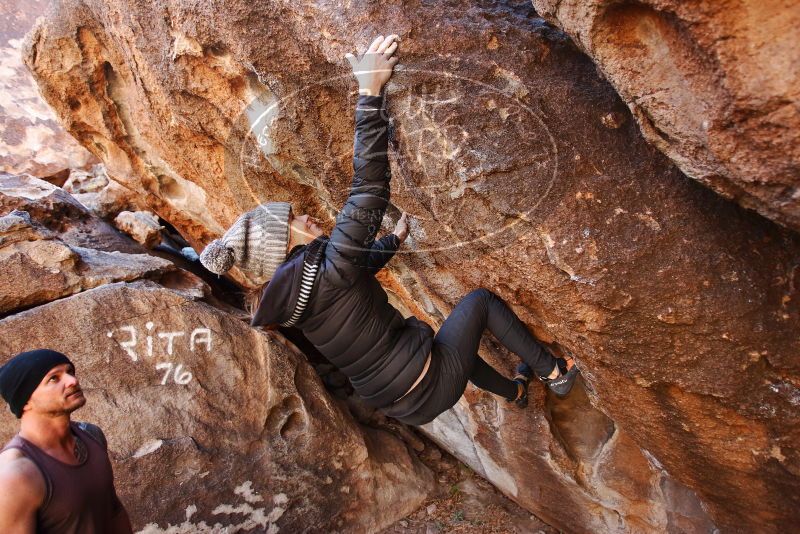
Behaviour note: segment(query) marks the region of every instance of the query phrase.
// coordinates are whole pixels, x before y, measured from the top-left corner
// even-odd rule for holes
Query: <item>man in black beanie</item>
[[[132,533],[132,528],[127,513],[116,494],[105,437],[99,427],[86,423],[77,423],[70,420],[71,413],[83,406],[86,402],[71,361],[62,353],[46,348],[19,353],[0,367],[0,393],[8,404],[11,411],[21,421],[19,433],[7,443],[0,454],[0,532],[4,533]]]

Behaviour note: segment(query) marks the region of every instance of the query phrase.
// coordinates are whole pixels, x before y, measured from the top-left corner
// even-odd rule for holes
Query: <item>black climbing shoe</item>
[[[532,370],[526,363],[520,363],[516,368],[516,375],[512,380],[516,383],[522,385],[522,393],[517,399],[507,399],[507,402],[514,402],[518,407],[523,408],[527,407],[528,401],[528,394],[527,392],[530,379],[533,374]]]
[[[572,359],[571,365],[563,358],[557,358],[556,362],[559,368],[560,376],[552,379],[541,377],[540,378],[551,391],[557,396],[561,398],[566,397],[570,392],[575,382],[580,371]]]

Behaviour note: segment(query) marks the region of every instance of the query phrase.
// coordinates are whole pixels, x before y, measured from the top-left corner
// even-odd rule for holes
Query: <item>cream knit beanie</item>
[[[275,271],[286,259],[289,236],[289,217],[291,210],[291,204],[287,202],[267,202],[242,215],[221,238],[213,241],[201,252],[200,261],[208,270],[217,274],[224,274],[235,265],[256,283],[263,283],[271,279]]]

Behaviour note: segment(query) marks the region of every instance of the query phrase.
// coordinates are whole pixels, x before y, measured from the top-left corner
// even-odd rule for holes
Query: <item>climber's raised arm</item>
[[[397,35],[376,38],[364,55],[358,58],[350,53],[346,56],[359,83],[359,95],[356,107],[353,166],[354,172],[350,194],[338,216],[327,247],[325,261],[332,263],[332,271],[337,273],[341,284],[346,286],[352,284],[368,267],[369,256],[390,198],[390,172],[388,160],[388,124],[381,94],[383,87],[390,77],[397,58],[393,55],[397,48]]]

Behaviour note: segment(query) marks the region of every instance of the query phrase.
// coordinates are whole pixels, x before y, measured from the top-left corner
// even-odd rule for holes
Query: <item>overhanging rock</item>
[[[26,58],[44,94],[70,132],[107,164],[109,171],[127,187],[142,192],[151,210],[175,226],[199,250],[247,209],[264,200],[283,200],[330,223],[347,196],[351,173],[353,84],[342,56],[384,30],[401,34],[402,67],[388,87],[388,111],[394,119],[392,221],[402,208],[413,215],[411,237],[381,279],[399,306],[437,325],[461,296],[483,285],[505,298],[542,340],[579,358],[593,404],[609,418],[605,432],[567,438],[543,398],[522,414],[473,391],[429,432],[455,450],[524,506],[561,528],[577,530],[616,524],[620,530],[659,530],[679,524],[706,525],[707,517],[719,528],[784,531],[799,522],[800,420],[798,343],[800,243],[796,235],[726,200],[688,178],[643,139],[625,103],[565,36],[536,18],[527,4],[371,4],[347,11],[339,5],[247,0],[211,4],[78,1],[61,2],[29,37]],[[564,519],[559,501],[542,495],[540,479],[564,502],[575,502],[582,511],[573,524]],[[510,374],[515,358],[487,341],[485,357]],[[651,474],[645,480],[625,475],[625,457]],[[682,495],[695,495],[685,509],[666,509]]]

